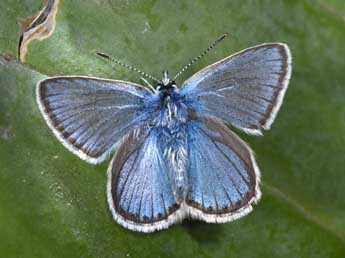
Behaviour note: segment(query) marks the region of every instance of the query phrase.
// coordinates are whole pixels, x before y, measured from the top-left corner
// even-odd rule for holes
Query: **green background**
[[[57,17],[57,27],[52,37],[43,41],[35,41],[30,45],[25,66],[0,59],[0,257],[242,257],[345,257],[345,11],[345,2],[341,0],[285,0],[182,1],[128,0],[61,0]],[[285,42],[290,46],[293,57],[293,74],[282,107],[272,128],[261,137],[248,136],[237,131],[242,138],[249,142],[256,154],[262,173],[263,198],[251,214],[235,222],[224,224],[208,224],[196,221],[188,221],[160,232],[149,234],[131,232],[113,222],[106,201],[106,171],[109,161],[97,166],[87,164],[66,150],[55,138],[41,117],[35,101],[35,83],[46,75],[87,75],[140,82],[138,75],[108,63],[95,56],[94,51],[101,50],[129,64],[133,64],[159,78],[163,69],[168,69],[172,75],[225,31],[231,36],[181,77],[178,84],[203,67],[244,48],[266,42]],[[0,52],[15,54],[19,35],[17,19],[33,15],[42,7],[41,0],[0,0]]]

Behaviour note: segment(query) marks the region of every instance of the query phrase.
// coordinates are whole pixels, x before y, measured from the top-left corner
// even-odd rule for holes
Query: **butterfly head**
[[[168,76],[168,71],[164,70],[163,73],[163,77],[160,83],[157,84],[157,90],[160,91],[164,90],[165,91],[169,89],[173,89],[177,88],[176,85],[175,81],[170,80]]]

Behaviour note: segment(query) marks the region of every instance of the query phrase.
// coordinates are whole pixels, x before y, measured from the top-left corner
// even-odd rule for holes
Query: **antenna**
[[[96,52],[97,55],[104,58],[109,60],[119,65],[128,69],[136,72],[148,78],[157,82],[158,83],[160,83],[160,81],[152,76],[142,71],[137,68],[123,63],[111,57],[104,53],[100,52]]]
[[[222,35],[216,40],[207,48],[198,56],[192,60],[189,64],[185,65],[175,76],[172,80],[174,81],[177,78],[193,64],[196,62],[204,56],[219,43],[226,37],[229,35],[226,33]]]

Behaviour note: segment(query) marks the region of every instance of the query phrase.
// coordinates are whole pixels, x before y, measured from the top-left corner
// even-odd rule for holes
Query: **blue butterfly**
[[[186,218],[197,219],[212,223],[221,223],[235,220],[249,213],[252,209],[252,205],[260,199],[260,172],[250,147],[224,124],[231,125],[249,134],[260,135],[263,129],[269,130],[282,103],[291,74],[291,55],[287,45],[280,43],[268,43],[249,48],[228,57],[205,68],[195,74],[178,87],[174,80],[192,64],[187,65],[170,81],[167,71],[163,72],[163,79],[159,81],[133,67],[129,68],[158,82],[154,87],[144,79],[149,88],[130,82],[78,76],[49,78],[39,82],[37,86],[37,101],[41,112],[48,125],[58,139],[68,150],[89,163],[96,164],[105,161],[112,152],[116,151],[108,169],[107,199],[114,220],[125,227],[135,231],[150,232],[166,228]],[[222,36],[197,58],[192,63],[205,54],[225,36]],[[104,54],[97,53],[101,56],[128,67]]]

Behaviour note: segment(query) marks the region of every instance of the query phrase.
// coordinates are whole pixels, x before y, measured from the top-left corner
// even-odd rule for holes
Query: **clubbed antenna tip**
[[[228,33],[225,33],[219,37],[216,41],[216,43],[218,43],[224,39],[226,39],[224,38],[228,36]]]

